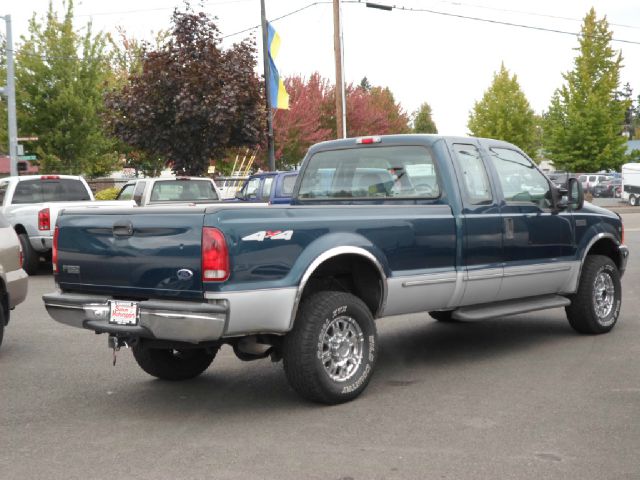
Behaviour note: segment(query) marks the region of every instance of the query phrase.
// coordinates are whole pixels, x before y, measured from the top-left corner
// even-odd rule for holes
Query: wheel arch
[[[599,233],[591,240],[585,249],[582,259],[581,267],[588,255],[603,255],[609,257],[616,265],[620,269],[622,265],[622,259],[618,248],[620,243],[616,237],[609,233]]]
[[[14,227],[14,229],[18,235],[21,234],[26,234],[28,235],[26,228],[21,224],[16,224]]]
[[[356,246],[337,246],[322,253],[313,260],[303,273],[297,290],[291,315],[290,328],[292,328],[301,302],[305,296],[315,291],[329,290],[333,284],[337,290],[352,293],[363,301],[369,308],[375,319],[384,309],[387,297],[387,277],[383,265],[374,254],[364,248]]]

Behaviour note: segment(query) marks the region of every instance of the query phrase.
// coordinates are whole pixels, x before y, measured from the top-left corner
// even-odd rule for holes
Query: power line
[[[567,31],[549,28],[516,23],[497,20],[479,17],[470,16],[422,8],[416,8],[394,5],[393,8],[401,11],[410,12],[421,12],[444,16],[452,17],[483,22],[528,29],[553,33],[564,34],[579,37],[581,33]],[[640,45],[640,41],[635,41],[615,38],[611,38],[612,41],[629,44]]]
[[[441,3],[457,6],[463,6],[494,11],[532,16],[577,22],[582,22],[583,19],[578,18],[546,14],[528,11],[500,8],[476,4],[463,3],[461,2],[446,0],[434,0]],[[613,23],[609,22],[609,25],[632,29],[640,29],[640,26],[627,24]]]

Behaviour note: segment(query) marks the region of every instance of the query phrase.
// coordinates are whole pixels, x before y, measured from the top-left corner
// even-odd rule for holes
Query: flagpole
[[[268,41],[268,33],[265,8],[265,0],[261,0],[261,18],[263,45],[263,60],[264,68],[265,90],[267,113],[267,135],[268,147],[269,171],[275,171],[275,151],[274,146],[273,123],[272,111],[270,101],[270,84],[269,59],[268,54],[269,50]]]

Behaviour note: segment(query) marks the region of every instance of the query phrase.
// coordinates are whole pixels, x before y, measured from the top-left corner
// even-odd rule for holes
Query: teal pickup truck
[[[60,323],[108,335],[111,348],[129,347],[141,369],[163,380],[186,380],[206,371],[221,345],[229,343],[240,360],[282,359],[288,381],[299,394],[313,401],[334,404],[357,398],[371,380],[380,348],[375,319],[421,311],[442,322],[472,321],[552,308],[565,308],[570,325],[581,334],[608,333],[617,322],[621,304],[621,280],[628,258],[622,223],[617,214],[583,202],[582,188],[576,179],[569,180],[567,191],[557,188],[518,147],[505,142],[486,139],[429,135],[399,135],[346,139],[317,144],[309,150],[296,181],[291,206],[222,204],[208,206],[108,209],[91,212],[67,209],[59,216],[54,238],[53,264],[57,291],[43,296],[48,313]]]

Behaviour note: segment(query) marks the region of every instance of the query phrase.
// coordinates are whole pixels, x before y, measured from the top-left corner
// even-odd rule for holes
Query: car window
[[[491,158],[498,174],[499,181],[503,191],[505,202],[531,202],[542,208],[549,208],[551,199],[551,195],[549,182],[528,158],[514,150],[503,148],[491,148]]]
[[[264,180],[262,191],[261,198],[265,200],[268,200],[271,196],[273,185],[274,176],[268,176],[270,177],[265,177]]]
[[[28,180],[23,180],[17,183],[13,198],[12,203],[17,204],[21,204],[62,201],[85,201],[91,199],[88,191],[84,184],[81,180],[75,179],[57,178],[43,177],[38,179]]]
[[[131,200],[133,197],[134,190],[135,186],[135,184],[126,184],[121,190],[116,198],[116,200]]]
[[[0,182],[0,206],[2,205],[8,188],[8,182]]]
[[[463,189],[468,202],[473,205],[488,203],[492,202],[492,195],[490,185],[485,167],[477,147],[470,144],[454,144],[453,149],[455,153],[455,160],[458,165],[462,178]]]
[[[435,165],[430,151],[426,147],[410,146],[400,147],[369,147],[318,152],[309,158],[298,196],[301,199],[366,199],[389,198],[417,198],[432,199],[439,198],[441,190]]]
[[[591,182],[595,182],[597,177],[595,176],[589,176],[589,180],[587,181]]]
[[[297,176],[298,175],[288,175],[283,178],[282,183],[282,187],[281,196],[292,196]]]
[[[200,201],[205,202],[219,199],[211,181],[205,180],[183,179],[175,179],[177,180],[155,181],[151,192],[150,203],[159,202],[195,202]]]
[[[260,188],[260,177],[255,177],[250,179],[249,179],[242,190],[242,197],[245,199],[253,199],[257,198],[258,189]]]

